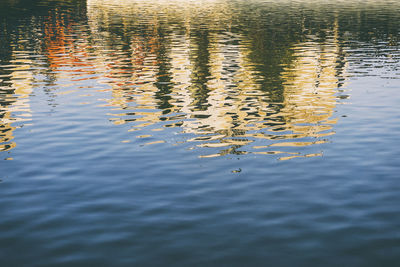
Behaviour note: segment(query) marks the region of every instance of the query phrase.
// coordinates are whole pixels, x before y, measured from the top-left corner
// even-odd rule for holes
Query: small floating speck
[[[121,141],[121,143],[130,143],[132,141],[128,140],[125,140]]]
[[[13,158],[11,157],[7,157],[9,158],[5,158],[4,160],[13,160]]]
[[[240,167],[239,169],[235,170],[232,170],[232,173],[240,173],[242,171]]]

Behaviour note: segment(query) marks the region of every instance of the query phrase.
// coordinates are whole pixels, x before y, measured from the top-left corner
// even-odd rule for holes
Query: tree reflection
[[[329,135],[334,134],[334,113],[338,100],[339,89],[345,85],[349,66],[349,51],[361,46],[353,41],[374,43],[385,39],[384,48],[397,45],[397,13],[385,10],[392,20],[384,20],[373,12],[379,7],[369,2],[365,5],[339,3],[339,5],[308,3],[304,1],[279,3],[258,1],[164,1],[146,2],[138,0],[124,1],[94,0],[44,1],[32,3],[31,11],[15,12],[24,16],[30,12],[31,21],[6,15],[2,21],[1,65],[14,64],[10,70],[3,66],[0,70],[3,84],[0,90],[5,96],[1,101],[3,137],[2,144],[11,140],[12,125],[7,121],[18,98],[28,98],[33,88],[34,73],[45,74],[46,88],[60,87],[61,80],[77,87],[98,86],[110,92],[110,97],[106,99],[107,104],[122,111],[110,119],[116,124],[131,123],[131,131],[144,133],[148,137],[153,130],[160,131],[176,126],[190,136],[182,141],[193,141],[197,147],[211,147],[209,156],[231,154],[254,153],[266,154],[287,153],[287,157],[319,155],[319,153],[299,154],[302,147],[326,142]],[[22,50],[45,56],[46,68],[35,68],[36,60],[24,61],[32,77],[25,77],[24,93],[19,93],[16,74],[24,64],[13,62]],[[6,5],[14,10],[20,10],[26,2],[8,0]],[[353,64],[364,64],[353,59]]]

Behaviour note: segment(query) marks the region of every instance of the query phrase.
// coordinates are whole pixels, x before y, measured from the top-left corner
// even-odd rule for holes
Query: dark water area
[[[363,1],[173,0],[169,1],[119,0],[0,0],[0,266],[360,266],[397,266],[400,261],[400,1]]]

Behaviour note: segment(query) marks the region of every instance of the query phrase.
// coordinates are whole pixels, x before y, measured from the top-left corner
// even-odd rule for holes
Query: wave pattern
[[[400,201],[399,171],[400,96],[399,1],[229,0],[0,0],[0,191],[0,266],[199,266],[397,266],[400,258],[398,205]]]

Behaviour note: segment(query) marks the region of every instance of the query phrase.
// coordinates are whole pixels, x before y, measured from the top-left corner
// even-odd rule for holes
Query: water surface
[[[174,0],[170,1],[116,0],[5,0],[0,3],[0,162],[0,260],[1,266],[107,265],[174,265],[339,266],[395,266],[400,259],[400,186],[399,181],[400,139],[400,53],[399,46],[400,4],[396,1],[348,1]]]

